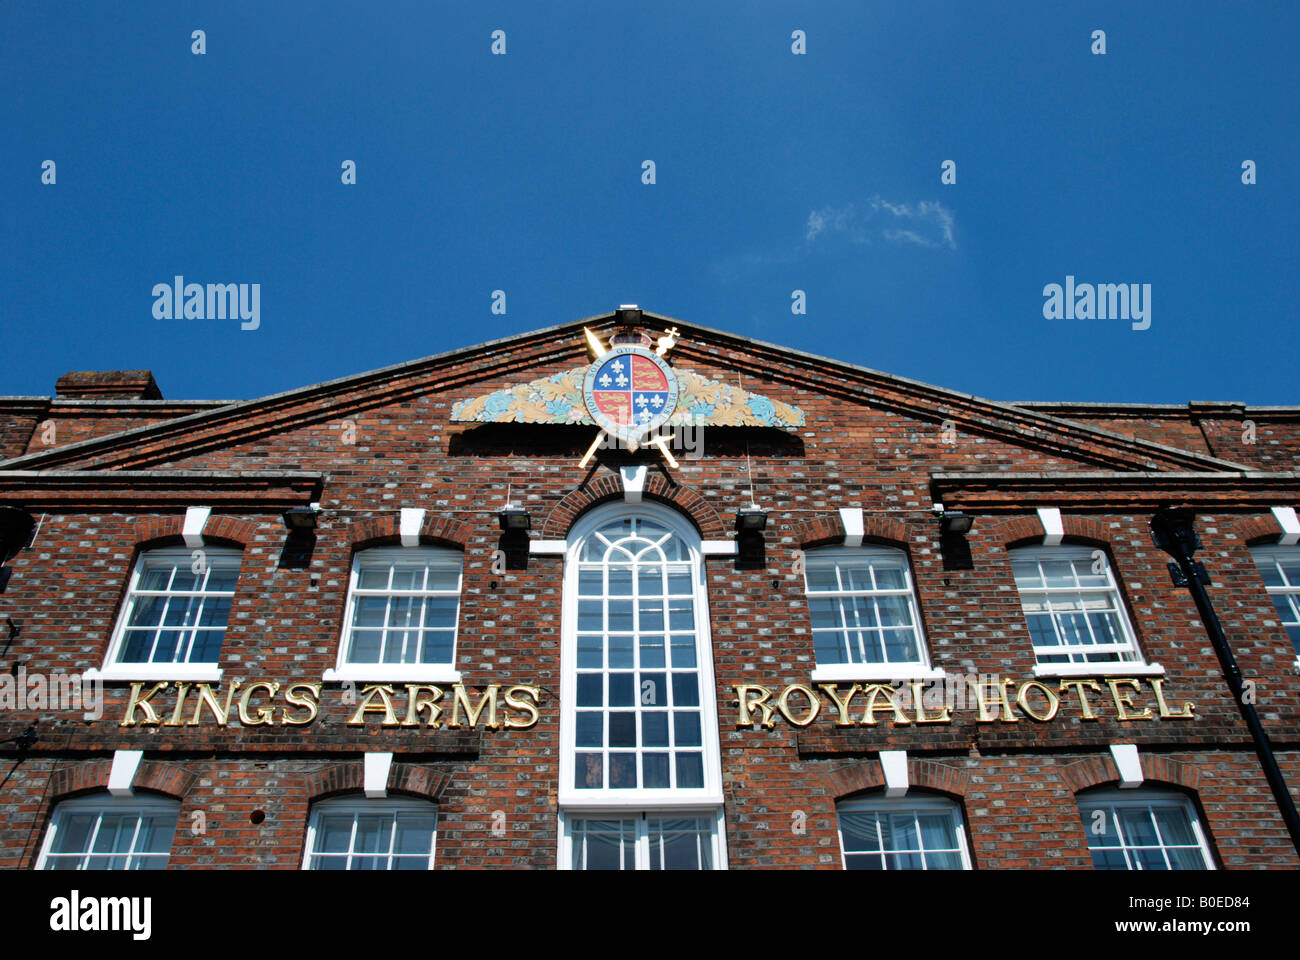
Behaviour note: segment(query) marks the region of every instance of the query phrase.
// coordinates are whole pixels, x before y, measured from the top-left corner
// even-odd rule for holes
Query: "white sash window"
[[[617,866],[649,869],[693,863],[696,868],[715,869],[724,865],[720,809],[722,804],[717,711],[703,562],[698,534],[677,514],[655,504],[617,505],[594,510],[573,527],[566,556],[561,662],[561,868]]]

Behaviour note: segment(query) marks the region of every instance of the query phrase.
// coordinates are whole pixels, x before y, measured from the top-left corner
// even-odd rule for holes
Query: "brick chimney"
[[[123,370],[119,371],[75,371],[66,373],[56,381],[56,398],[89,400],[112,399],[159,400],[163,398],[150,370]]]

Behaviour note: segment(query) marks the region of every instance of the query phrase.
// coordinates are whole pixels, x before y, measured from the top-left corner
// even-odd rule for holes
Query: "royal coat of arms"
[[[644,442],[644,438],[670,419],[677,409],[678,385],[675,373],[665,361],[645,347],[633,345],[616,346],[596,359],[587,370],[582,388],[587,411],[598,426],[611,435],[634,445]]]

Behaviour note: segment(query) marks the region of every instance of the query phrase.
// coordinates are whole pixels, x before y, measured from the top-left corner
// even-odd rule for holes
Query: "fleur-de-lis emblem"
[[[607,373],[601,376],[599,381],[602,386],[608,387],[612,381]]]

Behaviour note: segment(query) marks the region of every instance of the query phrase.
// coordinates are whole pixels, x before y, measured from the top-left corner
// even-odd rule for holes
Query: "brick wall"
[[[1081,761],[1106,766],[1113,742],[1137,743],[1143,756],[1189,776],[1225,867],[1296,866],[1296,860],[1221,672],[1185,591],[1174,587],[1148,531],[1149,512],[1108,507],[1107,494],[1080,489],[1059,501],[1071,540],[1106,550],[1127,601],[1146,661],[1164,664],[1169,700],[1195,702],[1195,720],[1119,721],[1106,697],[1094,722],[1067,708],[1051,723],[977,724],[970,709],[945,726],[837,727],[828,708],[809,727],[736,728],[735,683],[807,684],[814,661],[807,604],[795,562],[800,549],[842,537],[838,508],[861,507],[871,536],[907,550],[932,663],[949,671],[1030,679],[1035,658],[1006,555],[1008,545],[1043,534],[1030,503],[1012,498],[975,518],[968,569],[953,568],[939,543],[930,478],[933,473],[1090,472],[1144,456],[1080,436],[1073,456],[1064,438],[883,382],[862,388],[829,370],[820,392],[805,384],[807,363],[708,342],[679,349],[676,365],[800,406],[808,424],[794,433],[705,427],[703,457],[670,472],[652,464],[647,496],[675,504],[712,538],[726,537],[736,510],[750,502],[747,444],[757,501],[771,512],[760,567],[719,556],[706,560],[731,866],[839,867],[834,801],[879,786],[878,750],[908,750],[916,784],[962,797],[977,867],[1091,866],[1075,799]],[[430,542],[456,542],[465,553],[457,664],[468,687],[517,683],[541,686],[541,721],[529,730],[380,729],[378,722],[349,728],[342,685],[325,685],[319,719],[308,727],[119,727],[128,690],[110,684],[104,718],[88,723],[74,713],[0,712],[0,737],[38,721],[41,740],[27,755],[0,754],[10,774],[0,791],[0,867],[31,866],[54,799],[104,787],[111,750],[143,749],[148,762],[175,766],[149,782],[184,793],[172,866],[299,867],[310,802],[359,787],[360,755],[369,749],[396,753],[393,789],[439,803],[438,868],[556,865],[561,559],[539,556],[501,574],[491,568],[501,541],[495,513],[509,491],[532,513],[535,535],[562,538],[573,515],[621,489],[616,468],[645,458],[608,450],[589,471],[576,466],[593,428],[449,423],[455,401],[581,365],[577,349],[539,347],[479,354],[433,372],[417,369],[284,403],[89,452],[57,469],[312,470],[325,475],[317,540],[309,569],[284,568],[281,508],[218,507],[212,522],[243,547],[242,567],[222,654],[226,679],[316,680],[335,663],[353,550],[377,532],[391,536],[400,506],[428,510]],[[36,543],[16,559],[0,611],[22,627],[1,661],[34,674],[101,666],[136,555],[154,521],[175,532],[180,510],[141,505],[120,494],[114,507],[41,509]],[[1258,683],[1260,713],[1283,755],[1293,789],[1300,783],[1300,689],[1291,646],[1249,557],[1250,540],[1278,532],[1265,506],[1244,504],[1200,516],[1204,560],[1215,578],[1211,592],[1245,675]],[[1268,469],[1294,469],[1300,434],[1292,420],[1260,418],[1260,448],[1250,461],[1172,421],[1130,424],[1132,434]],[[88,437],[127,421],[110,412],[67,424]],[[507,811],[505,836],[491,832],[493,810]],[[796,810],[806,813],[806,831],[791,830]],[[195,811],[203,813],[204,831],[191,830]]]

